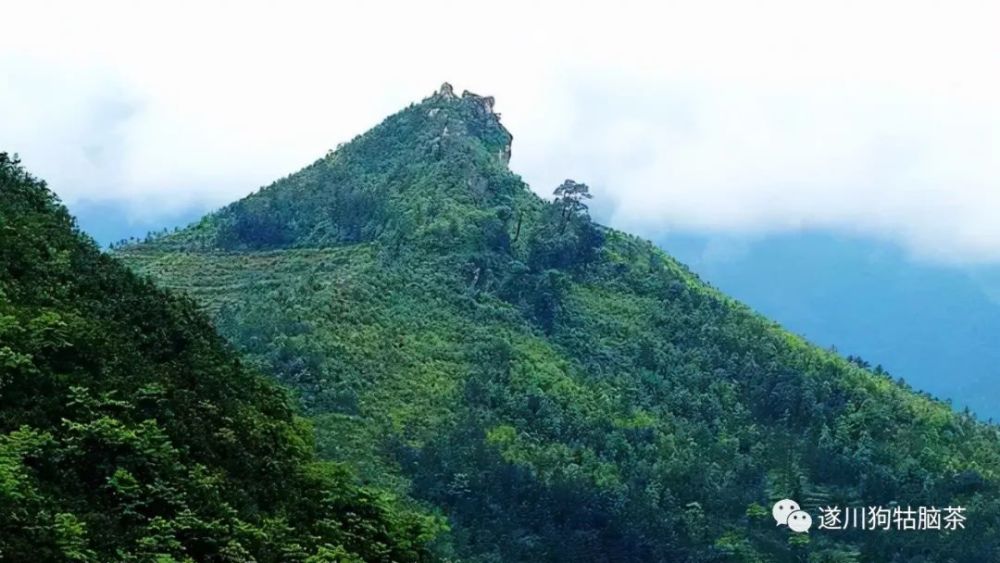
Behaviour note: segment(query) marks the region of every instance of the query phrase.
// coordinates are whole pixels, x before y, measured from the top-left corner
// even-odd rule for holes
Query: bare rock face
[[[500,114],[494,110],[495,100],[494,96],[481,96],[465,90],[462,94],[461,98],[473,103],[481,117],[488,119],[496,123],[504,133],[508,140],[500,150],[497,156],[500,161],[505,165],[509,164],[511,153],[512,136],[500,122]]]
[[[512,155],[511,150],[512,145],[509,141],[501,151],[499,155],[498,154],[499,159],[505,166],[510,164],[509,163]]]
[[[474,110],[477,122],[488,124],[488,127],[497,127],[502,131],[506,141],[503,146],[498,150],[497,157],[500,162],[505,165],[509,164],[511,153],[511,146],[512,136],[500,122],[500,114],[494,110],[495,100],[494,96],[481,96],[464,89],[460,99]],[[453,86],[445,81],[430,99],[449,100],[458,100],[459,98],[454,92]],[[439,114],[441,107],[435,107],[428,110],[428,115],[433,118]],[[441,136],[448,136],[447,126]]]
[[[438,90],[437,95],[443,98],[449,99],[456,98],[452,85],[448,82],[444,82]]]
[[[462,99],[466,99],[474,101],[481,109],[482,113],[489,115],[495,115],[494,109],[495,100],[493,96],[480,96],[465,89],[462,94]]]

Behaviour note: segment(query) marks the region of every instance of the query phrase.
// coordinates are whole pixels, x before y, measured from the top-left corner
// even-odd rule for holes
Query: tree
[[[567,179],[560,186],[555,189],[554,194],[556,197],[555,203],[561,207],[561,222],[560,233],[564,230],[570,217],[582,213],[586,213],[588,206],[582,201],[593,197],[589,192],[589,187],[585,184],[577,182],[571,179]]]
[[[133,274],[80,233],[67,211],[44,185],[21,168],[16,158],[0,151],[0,552],[3,561],[384,561],[425,561],[431,559],[427,544],[444,526],[438,517],[410,509],[385,490],[359,484],[347,467],[318,460],[311,427],[296,415],[284,391],[241,362],[190,300],[166,292]]]

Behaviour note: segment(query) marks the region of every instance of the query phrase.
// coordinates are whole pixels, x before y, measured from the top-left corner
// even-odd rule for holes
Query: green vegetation
[[[1000,561],[1000,438],[996,429],[805,342],[714,290],[650,243],[592,223],[586,212],[587,186],[567,180],[550,203],[538,198],[507,167],[511,138],[492,111],[492,100],[443,89],[309,166],[175,234],[117,250],[120,257],[164,286],[187,292],[211,314],[218,329],[253,365],[290,387],[315,426],[322,456],[349,464],[373,482],[447,514],[452,530],[435,545],[438,556],[473,561]],[[769,519],[770,503],[788,496],[814,512],[819,505],[960,505],[968,508],[967,529],[950,532],[816,532],[796,536]]]
[[[0,559],[7,561],[301,561],[415,561],[428,559],[426,545],[442,523],[403,507],[386,491],[360,486],[344,467],[315,459],[312,428],[295,416],[283,390],[243,365],[188,299],[174,297],[143,281],[78,233],[72,220],[41,182],[24,172],[16,160],[0,152]]]

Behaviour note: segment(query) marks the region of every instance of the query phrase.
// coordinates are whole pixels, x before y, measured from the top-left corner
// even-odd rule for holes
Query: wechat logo
[[[807,533],[812,525],[812,519],[810,514],[802,510],[796,501],[788,499],[782,499],[775,503],[772,509],[772,514],[778,526],[787,525],[792,531],[800,533]]]

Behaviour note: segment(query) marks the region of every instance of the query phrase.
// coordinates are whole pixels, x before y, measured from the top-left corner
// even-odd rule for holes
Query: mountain
[[[717,287],[818,344],[836,347],[840,352],[880,364],[892,374],[902,376],[911,386],[952,400],[957,409],[968,407],[982,418],[1000,419],[1000,350],[994,344],[994,335],[1000,333],[1000,306],[973,275],[960,268],[916,263],[893,246],[864,238],[836,236],[819,232],[770,236],[743,242],[726,237],[675,235],[656,241]]]
[[[190,300],[172,296],[137,277],[78,232],[71,217],[48,190],[5,152],[0,157],[0,559],[17,562],[60,561],[416,561],[428,558],[426,543],[441,524],[392,500],[387,492],[360,486],[345,468],[316,459],[312,430],[294,414],[286,394],[272,382],[243,365]]]
[[[75,219],[81,230],[96,241],[103,248],[143,240],[152,233],[163,233],[177,225],[187,225],[201,218],[211,208],[198,204],[194,204],[179,210],[160,210],[147,216],[138,216],[128,203],[114,200],[89,200],[83,199],[65,205]]]
[[[794,332],[822,346],[882,366],[889,373],[905,374],[908,385],[952,402],[955,409],[969,408],[982,419],[1000,420],[1000,349],[993,346],[992,335],[1000,333],[1000,303],[991,290],[996,284],[975,269],[916,262],[890,243],[818,231],[743,237],[696,232],[673,233],[655,239],[656,244],[690,267],[704,280]],[[197,220],[205,212],[202,206],[145,218],[130,218],[134,213],[123,203],[82,200],[68,206],[83,231],[105,247],[139,240]]]
[[[647,241],[595,224],[587,214],[587,186],[567,179],[551,202],[537,197],[508,167],[512,137],[501,124],[492,99],[445,87],[308,166],[205,218],[188,229],[117,250],[117,256],[164,287],[188,293],[213,317],[215,325],[251,364],[290,387],[315,426],[321,455],[347,463],[372,481],[446,514],[452,531],[434,544],[438,557],[469,561],[990,561],[1000,559],[1000,439],[997,429],[803,340],[702,282],[682,265]],[[955,531],[818,530],[799,535],[773,523],[767,508],[779,498],[796,499],[815,514],[820,506],[962,506],[970,524]]]
[[[862,237],[851,237],[820,231],[745,237],[697,232],[672,233],[654,240],[658,245],[716,287],[810,341],[862,360],[870,358],[890,373],[906,374],[906,383],[948,401],[957,409],[969,408],[982,419],[1000,420],[1000,349],[993,346],[992,335],[1000,333],[1000,302],[993,291],[995,274],[989,269],[919,263],[890,244]],[[205,214],[203,205],[137,219],[127,205],[112,201],[81,200],[67,206],[83,230],[103,247],[120,245],[191,223]]]

